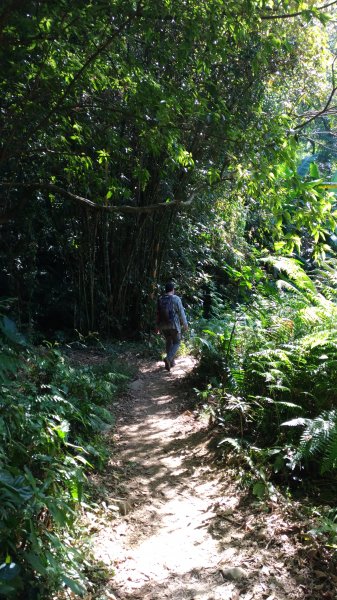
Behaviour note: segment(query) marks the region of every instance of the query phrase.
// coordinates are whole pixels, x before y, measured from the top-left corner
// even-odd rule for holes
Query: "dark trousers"
[[[163,329],[162,332],[165,338],[166,344],[166,349],[167,359],[171,362],[174,358],[174,357],[177,352],[180,345],[181,340],[181,336],[179,332],[175,329]]]

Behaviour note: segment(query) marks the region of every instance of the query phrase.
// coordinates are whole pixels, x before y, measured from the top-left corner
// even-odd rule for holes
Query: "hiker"
[[[174,364],[174,358],[180,345],[181,339],[181,328],[188,330],[188,325],[185,312],[180,297],[176,296],[173,282],[168,282],[165,286],[165,294],[158,299],[158,303],[157,322],[159,329],[164,336],[166,341],[166,356],[164,360],[166,370],[169,371]]]

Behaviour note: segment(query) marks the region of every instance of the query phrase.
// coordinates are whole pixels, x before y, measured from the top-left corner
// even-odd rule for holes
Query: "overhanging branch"
[[[334,68],[337,57],[335,57],[332,64],[332,86],[333,86],[327,101],[325,105],[321,110],[314,112],[309,112],[300,116],[300,118],[307,116],[308,118],[293,129],[297,130],[302,129],[314,120],[321,116],[326,114],[334,107],[330,107],[332,101],[337,90],[337,86],[335,82],[335,73]]]
[[[337,0],[334,0],[334,1],[324,5],[317,7],[314,6],[294,13],[288,13],[269,15],[261,15],[260,19],[267,20],[284,19],[288,18],[292,18],[303,15],[303,13],[311,11],[314,16],[314,12],[324,10],[336,4],[337,4]]]
[[[337,87],[334,87],[325,106],[320,110],[311,115],[307,120],[298,125],[293,129],[297,130],[302,129],[310,123],[321,116],[328,113],[327,112],[330,104],[337,90]]]
[[[44,184],[43,188],[69,198],[73,200],[87,205],[95,209],[118,213],[132,213],[136,214],[145,213],[150,213],[162,209],[167,209],[173,207],[177,207],[182,208],[191,205],[195,196],[195,192],[187,201],[174,200],[169,202],[164,202],[143,206],[122,205],[118,206],[114,205],[98,204],[87,198],[78,195],[52,184]]]
[[[45,190],[52,193],[58,194],[84,205],[88,206],[93,209],[113,213],[122,213],[135,214],[152,213],[161,210],[165,210],[173,208],[183,209],[191,206],[198,191],[193,192],[188,199],[183,201],[178,199],[167,202],[161,202],[156,204],[152,204],[144,206],[120,205],[114,205],[94,202],[88,198],[80,196],[69,191],[59,186],[52,184],[43,182],[39,182],[27,184],[23,183],[1,182],[0,186],[13,189],[21,187],[27,190]],[[15,217],[15,211],[12,210],[0,216],[0,224],[3,224]]]

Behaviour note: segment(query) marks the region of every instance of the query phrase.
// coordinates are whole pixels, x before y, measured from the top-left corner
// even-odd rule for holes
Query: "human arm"
[[[176,297],[177,300],[176,305],[177,311],[181,325],[182,326],[184,330],[188,330],[188,324],[185,311],[180,298],[178,297]]]

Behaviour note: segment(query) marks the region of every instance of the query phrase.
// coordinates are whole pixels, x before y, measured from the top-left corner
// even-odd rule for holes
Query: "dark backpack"
[[[174,316],[173,295],[163,295],[158,300],[158,323],[161,328],[171,329],[175,329]]]

